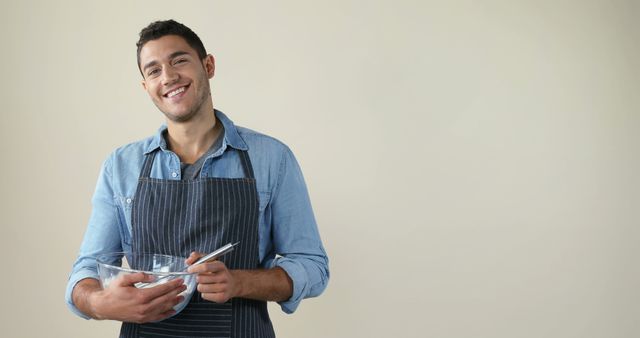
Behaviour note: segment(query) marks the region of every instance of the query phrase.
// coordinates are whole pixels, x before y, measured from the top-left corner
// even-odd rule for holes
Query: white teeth
[[[171,98],[172,97],[180,93],[185,91],[185,87],[181,87],[167,94],[167,97]]]

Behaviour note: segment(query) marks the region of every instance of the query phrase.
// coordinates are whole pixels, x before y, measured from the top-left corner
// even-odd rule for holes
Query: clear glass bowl
[[[114,279],[123,274],[129,274],[142,272],[153,276],[155,282],[147,283],[138,283],[134,285],[139,288],[152,287],[172,280],[178,278],[182,278],[187,289],[180,294],[185,299],[173,307],[177,315],[188,303],[196,288],[196,275],[186,272],[185,258],[167,255],[157,254],[137,254],[121,252],[115,252],[113,253],[102,254],[97,257],[98,272],[101,284],[103,288],[107,288]]]

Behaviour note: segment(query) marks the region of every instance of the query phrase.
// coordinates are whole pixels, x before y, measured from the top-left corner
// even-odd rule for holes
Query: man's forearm
[[[91,278],[85,278],[77,283],[73,290],[72,295],[72,299],[75,306],[82,312],[88,316],[95,319],[99,319],[94,312],[92,307],[89,301],[92,293],[99,291],[102,289],[99,281],[95,279]]]
[[[232,275],[238,284],[238,289],[236,297],[267,301],[274,301],[278,302],[287,300],[291,297],[293,290],[293,282],[285,271],[279,267],[268,269],[246,270],[231,270]]]

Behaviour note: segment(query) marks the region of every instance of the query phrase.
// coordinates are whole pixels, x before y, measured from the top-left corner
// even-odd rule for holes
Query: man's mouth
[[[187,85],[175,89],[163,95],[163,96],[167,98],[171,98],[184,92],[185,92],[189,85]]]

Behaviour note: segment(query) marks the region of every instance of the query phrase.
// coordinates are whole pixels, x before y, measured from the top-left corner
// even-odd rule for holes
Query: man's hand
[[[138,289],[134,285],[139,282],[152,282],[154,277],[141,273],[121,275],[111,282],[107,288],[101,289],[98,281],[94,279],[85,279],[79,282],[74,289],[73,295],[74,303],[83,312],[96,319],[107,319],[139,323],[158,321],[167,318],[175,313],[173,307],[184,299],[178,295],[187,289],[182,279],[176,279],[150,288]]]
[[[209,262],[203,263],[196,266],[190,266],[188,270],[191,273],[198,273],[196,280],[198,284],[197,289],[201,294],[203,299],[218,303],[225,303],[230,299],[239,295],[239,287],[238,283],[229,269],[220,261],[217,260]],[[191,265],[204,255],[200,253],[192,252],[186,261],[186,265]]]
[[[269,269],[241,270],[229,270],[224,263],[219,261],[213,261],[194,266],[190,266],[188,271],[191,273],[199,273],[196,279],[198,284],[197,289],[202,295],[203,299],[219,303],[223,303],[235,297],[266,301],[284,301],[291,297],[293,289],[293,284],[287,273],[280,267]],[[204,254],[193,251],[185,263],[191,265]]]

